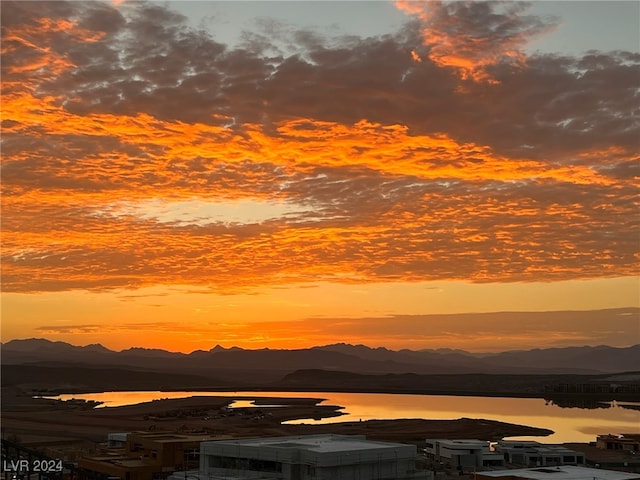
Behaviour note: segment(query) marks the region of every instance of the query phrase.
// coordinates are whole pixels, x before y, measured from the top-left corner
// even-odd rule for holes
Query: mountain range
[[[458,374],[481,373],[504,374],[598,374],[640,370],[640,344],[629,347],[591,346],[542,349],[485,354],[475,354],[460,350],[394,350],[342,343],[302,349],[270,349],[248,350],[236,347],[224,348],[218,345],[207,351],[198,350],[188,354],[156,349],[135,348],[119,351],[113,351],[99,344],[76,346],[63,342],[56,342],[45,339],[19,339],[2,344],[1,359],[3,365],[75,366],[116,368],[122,367],[165,372],[215,375],[219,378],[233,378],[234,372],[252,372],[266,382],[298,370],[311,369],[351,372],[361,374]]]

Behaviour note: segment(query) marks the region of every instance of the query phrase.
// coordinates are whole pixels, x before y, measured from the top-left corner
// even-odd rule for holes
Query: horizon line
[[[549,350],[562,350],[580,348],[597,348],[626,349],[635,347],[640,345],[640,343],[634,343],[624,346],[616,346],[605,344],[589,344],[573,345],[558,347],[553,347],[522,349],[516,349],[497,351],[471,351],[462,349],[447,347],[442,347],[435,349],[429,348],[414,350],[407,348],[396,350],[383,346],[372,346],[361,343],[355,344],[344,342],[339,342],[327,344],[296,348],[272,348],[268,347],[258,348],[247,348],[236,346],[225,347],[218,343],[208,350],[198,349],[188,352],[167,350],[162,348],[153,348],[137,346],[133,346],[120,350],[114,350],[105,346],[100,343],[92,343],[84,345],[74,344],[60,340],[54,340],[43,337],[32,337],[30,338],[16,338],[6,341],[0,341],[0,346],[5,346],[10,343],[15,342],[42,341],[67,345],[76,348],[100,347],[112,353],[123,353],[133,350],[156,351],[172,354],[184,355],[188,356],[194,353],[199,352],[210,353],[217,349],[226,351],[233,350],[238,350],[250,352],[263,351],[294,351],[318,349],[337,346],[354,347],[364,347],[371,350],[376,350],[383,349],[392,352],[401,352],[405,351],[416,352],[431,352],[442,353],[443,351],[456,352],[463,352],[472,356],[481,355],[497,355],[503,353],[540,351]]]

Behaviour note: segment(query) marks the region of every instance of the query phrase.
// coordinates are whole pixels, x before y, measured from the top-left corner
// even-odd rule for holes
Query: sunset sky
[[[188,352],[220,345],[250,348],[297,348],[340,342],[413,349],[448,347],[482,351],[607,344],[621,347],[640,342],[640,180],[640,2],[421,2],[402,0],[339,2],[127,2],[1,2],[2,12],[2,340],[38,337],[84,345],[97,342],[116,350],[137,346]]]

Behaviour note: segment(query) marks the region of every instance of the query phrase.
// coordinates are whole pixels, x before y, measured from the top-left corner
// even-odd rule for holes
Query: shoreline
[[[635,402],[640,403],[640,394],[623,392],[614,394],[604,393],[553,393],[531,392],[495,391],[471,390],[467,391],[440,389],[427,390],[423,389],[408,389],[344,387],[325,388],[321,389],[310,387],[279,388],[275,387],[219,386],[217,387],[165,387],[136,389],[124,388],[103,389],[74,387],[70,388],[55,388],[33,391],[31,396],[38,396],[47,397],[51,396],[116,392],[199,392],[216,392],[223,393],[246,392],[266,393],[275,392],[308,393],[351,393],[374,394],[407,395],[442,396],[497,398],[531,398],[545,400],[588,400],[598,402]]]
[[[183,398],[157,400],[115,407],[93,408],[80,402],[14,397],[12,406],[3,402],[3,416],[2,433],[16,435],[29,444],[46,445],[54,439],[65,439],[70,442],[89,441],[98,443],[104,441],[108,433],[116,431],[151,431],[168,430],[182,433],[197,432],[238,437],[294,435],[317,433],[332,433],[364,435],[372,439],[420,444],[426,437],[435,436],[446,438],[479,438],[496,439],[517,436],[535,436],[544,437],[555,433],[550,429],[479,418],[438,419],[406,418],[383,420],[345,421],[325,424],[285,423],[291,420],[337,417],[342,415],[339,405],[319,405],[319,398],[250,397],[229,395],[222,397],[194,396]],[[264,402],[247,407],[227,408],[233,401],[243,399]],[[265,408],[265,404],[276,403],[282,406]]]

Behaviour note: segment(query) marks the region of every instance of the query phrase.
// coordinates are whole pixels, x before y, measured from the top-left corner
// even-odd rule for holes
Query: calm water
[[[616,402],[609,408],[591,409],[563,408],[547,403],[541,399],[471,397],[424,395],[410,395],[355,393],[309,392],[183,392],[135,391],[131,392],[111,392],[57,396],[64,400],[72,398],[103,401],[103,406],[116,406],[127,405],[164,398],[179,398],[193,396],[240,396],[296,398],[307,397],[327,399],[321,404],[343,406],[346,415],[317,421],[305,419],[287,423],[329,423],[375,419],[419,418],[432,419],[482,418],[551,429],[557,433],[547,437],[530,437],[546,443],[583,442],[594,441],[597,434],[640,433],[640,411],[622,408]],[[232,406],[238,407],[251,405],[250,401],[236,401]]]

